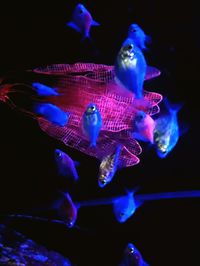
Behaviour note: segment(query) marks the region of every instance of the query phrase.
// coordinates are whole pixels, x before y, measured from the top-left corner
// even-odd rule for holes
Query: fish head
[[[108,175],[106,173],[102,173],[99,175],[98,182],[99,187],[103,188],[104,187],[109,183]]]
[[[86,111],[86,115],[90,115],[98,112],[97,106],[93,103],[90,103],[87,107]]]
[[[127,247],[126,245],[125,254],[128,258],[129,256],[129,258],[133,264],[134,265],[144,265],[143,262],[142,256],[141,255],[139,251],[132,243],[128,243]]]
[[[125,253],[128,254],[133,254],[135,251],[135,247],[132,243],[128,243],[125,249]]]
[[[144,111],[138,111],[135,116],[134,122],[136,125],[140,123],[143,123],[145,118],[146,118],[147,115],[146,114]]]
[[[73,217],[69,217],[66,219],[66,223],[68,228],[72,228],[74,225],[76,221],[77,220]]]
[[[85,5],[83,5],[79,3],[75,8],[73,14],[73,21],[82,29],[86,29],[90,27],[91,26],[92,18],[92,17],[90,13],[84,6]]]
[[[127,195],[119,198],[114,204],[114,213],[116,218],[118,222],[123,223],[127,221],[134,213],[136,209],[136,207],[135,203],[133,199],[133,196],[129,195]]]
[[[133,40],[132,41],[129,37],[128,39],[126,39],[122,45],[118,55],[119,58],[125,62],[127,61],[125,60],[132,60],[134,56],[134,48],[135,46]]]
[[[154,121],[151,117],[151,116],[142,111],[138,111],[136,114],[135,118],[133,122],[133,126],[135,127],[136,132],[140,134],[143,138],[143,139],[147,140],[151,143],[153,143],[153,134],[155,126],[155,122]]]
[[[64,152],[63,152],[59,149],[55,149],[54,154],[56,162],[61,162],[63,160]]]
[[[122,223],[126,222],[127,219],[131,216],[127,210],[121,210],[116,216],[116,217],[118,221],[118,222]]]

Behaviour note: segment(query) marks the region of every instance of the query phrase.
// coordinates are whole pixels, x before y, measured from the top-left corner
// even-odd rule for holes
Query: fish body
[[[58,91],[57,93],[56,90],[50,87],[45,85],[38,82],[34,82],[33,84],[32,82],[32,86],[36,91],[39,96],[55,96],[59,95]]]
[[[152,143],[153,143],[154,133],[155,123],[151,116],[147,114],[143,111],[137,111],[136,115],[134,119],[133,124],[134,130],[133,137],[140,140],[145,141]]]
[[[87,106],[86,110],[83,115],[83,122],[82,124],[83,128],[83,132],[88,138],[90,142],[90,146],[96,146],[96,142],[100,132],[102,125],[102,120],[101,115],[96,105],[92,103],[91,103]]]
[[[71,157],[64,152],[59,149],[55,149],[55,150],[54,154],[57,167],[59,175],[64,176],[74,177],[73,178],[74,181],[78,181],[79,177],[77,172],[75,164],[77,164],[77,162],[73,161]]]
[[[139,48],[131,38],[127,38],[122,45],[121,49],[118,53],[115,64],[115,67],[116,81],[120,83],[125,88],[130,91],[134,93],[136,99],[140,99],[143,98],[143,85],[146,73],[147,66],[146,61],[141,49]]]
[[[124,251],[124,254],[123,259],[119,266],[149,266],[149,264],[148,264],[144,261],[140,252],[132,243],[128,243]]]
[[[71,21],[67,23],[67,27],[68,26],[72,28],[83,35],[83,39],[88,38],[90,38],[90,30],[91,26],[97,26],[101,25],[97,22],[93,20],[92,16],[88,10],[83,5],[79,3],[75,8],[73,12]]]
[[[57,125],[61,126],[65,126],[68,121],[69,117],[69,113],[67,113],[63,111],[58,107],[55,105],[48,103],[36,103],[34,106],[34,112],[39,115],[40,115],[49,121]]]
[[[168,113],[166,114],[161,115],[160,117],[155,120],[154,137],[154,142],[157,154],[160,158],[165,158],[172,149],[174,148],[178,141],[180,135],[179,132],[179,126],[177,116],[177,114],[180,109],[182,105],[179,105],[173,106],[166,100],[165,99],[165,104],[167,108]]]
[[[109,183],[113,178],[117,170],[122,147],[120,146],[122,145],[118,145],[115,150],[114,153],[110,154],[103,158],[103,159],[101,162],[99,169],[98,183],[100,187],[103,187]]]
[[[139,205],[135,202],[134,193],[135,192],[127,192],[127,195],[123,196],[121,196],[113,202],[113,209],[115,217],[116,218],[118,222],[123,223],[127,221],[127,219],[128,219],[132,216]]]
[[[69,193],[62,193],[63,195],[62,199],[57,202],[56,205],[55,204],[59,217],[64,221],[65,221],[68,227],[73,227],[77,219],[78,212],[78,208],[74,203]]]

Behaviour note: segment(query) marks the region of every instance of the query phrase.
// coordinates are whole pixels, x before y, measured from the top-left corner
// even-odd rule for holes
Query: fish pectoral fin
[[[92,20],[91,26],[100,26],[100,23],[99,23],[94,20]]]
[[[81,31],[79,27],[72,21],[69,22],[65,24],[69,27],[70,27],[80,33],[81,33]]]

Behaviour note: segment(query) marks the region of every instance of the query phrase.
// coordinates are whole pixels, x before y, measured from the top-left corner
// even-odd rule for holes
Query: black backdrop
[[[57,196],[56,192],[63,182],[57,177],[53,155],[54,149],[58,147],[66,151],[75,159],[80,161],[81,165],[79,169],[80,183],[71,190],[75,200],[93,199],[123,193],[125,187],[141,186],[139,193],[149,193],[156,192],[200,189],[199,174],[199,102],[198,97],[199,65],[198,56],[200,41],[198,17],[197,10],[192,2],[188,3],[169,1],[124,1],[116,3],[107,1],[83,1],[82,3],[91,11],[93,18],[102,25],[97,28],[92,28],[91,35],[93,42],[80,44],[79,35],[66,27],[65,23],[69,20],[76,1],[30,2],[21,3],[8,1],[1,7],[0,24],[0,58],[1,76],[11,70],[22,70],[47,64],[59,63],[90,62],[106,64],[113,64],[117,52],[126,34],[128,26],[134,22],[139,24],[152,38],[152,42],[145,54],[148,64],[158,67],[163,72],[160,77],[145,84],[146,89],[158,92],[168,97],[173,102],[184,102],[184,106],[179,115],[179,119],[188,125],[189,129],[180,139],[175,149],[167,158],[162,160],[157,157],[153,149],[148,149],[145,144],[141,144],[144,149],[140,157],[141,161],[138,165],[118,172],[112,183],[102,190],[98,188],[97,183],[98,161],[65,146],[42,132],[36,122],[23,114],[12,110],[6,105],[1,102],[0,107],[1,128],[0,132],[1,162],[0,209],[2,213],[21,212],[28,212],[43,205],[48,204]],[[10,224],[16,229],[49,248],[59,251],[77,265],[117,265],[127,242],[133,242],[142,253],[147,262],[154,266],[171,265],[200,265],[199,252],[199,199],[184,199],[147,203],[138,210],[133,217],[123,224],[116,223],[110,206],[80,209],[77,224],[81,228],[68,230],[62,226],[21,220],[15,220]]]

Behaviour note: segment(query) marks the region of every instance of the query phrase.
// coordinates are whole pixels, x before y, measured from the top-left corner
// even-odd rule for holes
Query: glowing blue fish
[[[146,43],[149,43],[151,39],[149,36],[147,36],[138,24],[132,24],[129,26],[128,33],[128,38],[132,39],[135,44],[142,50],[148,49],[146,47]]]
[[[167,192],[156,193],[148,194],[140,194],[134,195],[136,191],[136,189],[135,188],[133,192],[126,192],[126,195],[122,195],[109,198],[103,198],[94,200],[82,201],[78,203],[75,203],[79,206],[84,207],[103,205],[113,205],[113,210],[116,218],[118,222],[122,223],[125,222],[135,213],[136,209],[143,205],[146,201],[154,201],[171,199],[192,198],[199,198],[200,196],[200,190],[187,191]]]
[[[83,35],[83,39],[88,38],[90,38],[90,30],[91,26],[98,26],[100,25],[98,22],[94,21],[89,11],[83,5],[79,3],[75,8],[73,12],[71,21],[67,23],[67,27],[68,26],[72,28]]]
[[[129,38],[127,38],[122,45],[121,49],[118,53],[115,64],[115,67],[116,81],[120,83],[125,88],[130,91],[134,93],[136,99],[140,99],[143,98],[143,85],[146,73],[147,66],[146,61],[141,49],[137,46],[137,42],[136,44],[133,39]]]
[[[58,91],[57,93],[56,90],[50,87],[45,85],[38,82],[34,82],[33,84],[32,82],[32,85],[36,91],[39,96],[55,96],[59,95]]]
[[[55,149],[54,156],[55,154],[55,159],[59,175],[64,176],[74,177],[73,178],[73,180],[76,181],[80,178],[79,177],[76,169],[76,165],[78,165],[78,163],[72,160],[70,156],[69,156],[64,152],[59,149]]]
[[[49,103],[36,103],[34,107],[34,112],[37,114],[42,116],[49,121],[57,125],[61,126],[65,126],[68,121],[70,113],[67,113],[61,110],[61,109],[54,105]]]
[[[124,196],[120,196],[118,199],[114,200],[113,205],[113,209],[115,217],[116,218],[118,222],[123,223],[127,221],[135,212],[135,211],[139,206],[139,204],[135,202],[134,193],[136,192],[126,192],[128,193]]]
[[[83,122],[82,124],[83,128],[83,132],[88,138],[90,142],[90,146],[96,146],[96,142],[100,132],[102,125],[102,120],[101,115],[96,105],[92,103],[91,103],[87,106],[86,110],[83,115]]]
[[[113,178],[117,170],[122,147],[121,145],[118,145],[113,153],[106,156],[101,162],[99,169],[98,183],[100,187],[103,187],[109,183]]]
[[[132,243],[128,243],[124,251],[124,254],[123,259],[119,266],[149,266],[149,264],[148,264],[144,261],[140,252]]]
[[[155,120],[154,137],[154,142],[156,149],[157,155],[161,158],[165,158],[172,149],[174,148],[178,141],[180,134],[179,130],[179,126],[177,116],[178,111],[181,109],[182,105],[171,105],[168,101],[167,99],[164,100],[168,113],[166,114],[160,115],[160,117]]]

